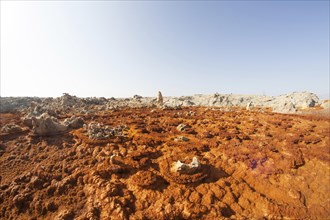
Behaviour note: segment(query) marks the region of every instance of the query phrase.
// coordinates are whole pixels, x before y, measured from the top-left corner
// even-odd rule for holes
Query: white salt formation
[[[130,107],[134,108],[139,107],[154,107],[155,103],[155,97],[144,97],[137,95],[131,98],[120,98],[116,99],[112,98],[97,98],[93,97],[87,98],[79,98],[65,93],[62,97],[54,98],[42,98],[20,97],[0,97],[0,112],[9,112],[23,110],[29,118],[33,116],[38,116],[46,112],[51,115],[56,117],[57,114],[68,110],[81,114],[90,114],[97,109],[107,110],[108,109],[115,109],[123,107]],[[290,94],[286,94],[278,96],[250,95],[220,94],[218,93],[210,95],[197,94],[192,96],[170,97],[164,98],[160,92],[158,92],[156,102],[157,106],[162,107],[166,102],[166,107],[171,108],[190,106],[229,107],[238,107],[247,108],[250,102],[255,106],[262,108],[271,108],[274,112],[285,113],[293,113],[297,112],[301,109],[312,107],[319,105],[321,102],[315,94],[308,92],[295,92]],[[325,106],[330,105],[325,103]]]
[[[182,163],[179,159],[178,161],[173,163],[171,170],[173,172],[179,172],[181,174],[193,174],[200,168],[200,164],[196,157],[193,157],[192,162],[189,164]]]
[[[57,119],[51,116],[49,116],[46,112],[39,117],[32,117],[33,131],[36,134],[42,136],[48,136],[55,135],[59,133],[63,132],[67,130],[66,126],[63,125],[58,122],[57,123]]]

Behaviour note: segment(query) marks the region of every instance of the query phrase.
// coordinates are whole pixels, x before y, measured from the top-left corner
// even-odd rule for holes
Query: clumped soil
[[[95,122],[113,127],[126,126],[125,135],[101,140],[91,139],[82,128],[49,137],[35,136],[29,128],[23,126],[20,113],[0,114],[1,119],[0,124],[1,128],[8,123],[14,123],[22,127],[22,131],[14,133],[0,133],[0,219],[191,219],[258,218],[325,219],[330,217],[329,195],[330,191],[329,118],[310,115],[286,115],[267,112],[248,111],[240,109],[229,111],[214,108],[192,107],[179,109],[126,108],[119,110],[104,111],[94,115],[80,115],[86,123]],[[178,160],[189,164],[195,156],[202,166],[195,174],[171,173],[171,165]],[[61,120],[71,117],[70,113],[60,115]]]

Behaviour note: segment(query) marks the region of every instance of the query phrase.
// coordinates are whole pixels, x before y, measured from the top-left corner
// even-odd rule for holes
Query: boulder
[[[63,124],[69,129],[77,129],[83,127],[84,123],[84,120],[80,117],[73,116],[70,118],[68,118],[64,120]]]
[[[291,94],[292,99],[294,100],[294,104],[296,107],[303,108],[313,107],[319,103],[319,99],[318,96],[312,93],[308,92],[295,92]]]
[[[67,130],[66,126],[63,125],[58,122],[57,119],[51,116],[49,116],[46,112],[39,117],[32,117],[33,128],[33,132],[38,135],[41,136],[50,136],[55,135],[59,133],[65,132]]]
[[[308,92],[294,92],[290,94],[287,94],[275,97],[274,102],[274,104],[279,103],[279,107],[284,104],[285,105],[289,104],[291,102],[295,107],[296,108],[304,108],[313,107],[320,102],[318,96],[312,93]]]
[[[273,106],[273,112],[282,113],[296,113],[297,111],[296,106],[291,102],[280,102],[282,103],[278,103]]]

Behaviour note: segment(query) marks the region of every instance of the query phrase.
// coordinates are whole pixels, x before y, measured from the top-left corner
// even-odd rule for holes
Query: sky
[[[329,97],[329,1],[277,1],[272,1],[0,1],[1,13],[1,81],[0,96],[24,96],[57,97],[65,93],[82,97],[130,97],[136,94],[144,96],[156,96],[159,90],[166,96],[221,93],[269,95],[277,95],[299,91],[310,91],[324,98]]]

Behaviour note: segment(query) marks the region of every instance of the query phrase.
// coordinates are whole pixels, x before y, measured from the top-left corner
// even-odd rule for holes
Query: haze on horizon
[[[29,96],[52,97],[61,96],[64,92],[81,97],[128,97],[138,94],[144,96],[156,96],[158,89],[166,96],[220,93],[277,95],[299,91],[310,91],[324,98],[329,98],[329,1],[168,1],[23,1],[0,1],[1,13],[1,96]]]

